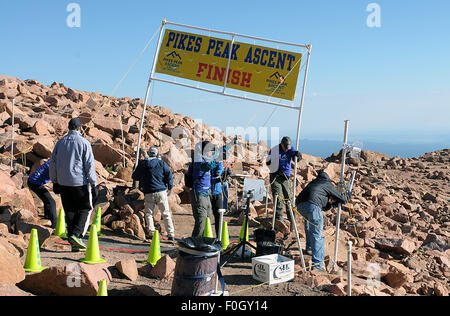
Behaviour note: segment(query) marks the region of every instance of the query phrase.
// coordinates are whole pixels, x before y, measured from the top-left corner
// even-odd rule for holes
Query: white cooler
[[[254,279],[270,285],[284,282],[288,281],[293,280],[295,275],[294,266],[294,260],[277,254],[272,254],[274,255],[269,255],[252,258],[252,271]]]

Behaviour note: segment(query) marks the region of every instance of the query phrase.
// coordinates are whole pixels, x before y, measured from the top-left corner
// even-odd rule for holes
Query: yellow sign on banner
[[[234,42],[228,40],[166,29],[158,57],[156,72],[215,85],[224,86],[226,79],[228,88],[289,100],[294,100],[302,54],[244,43]],[[229,59],[230,63],[228,68]]]

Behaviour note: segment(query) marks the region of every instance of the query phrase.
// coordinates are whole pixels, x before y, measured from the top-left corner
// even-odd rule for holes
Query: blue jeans
[[[323,213],[320,207],[312,203],[305,202],[299,204],[297,208],[301,215],[305,217],[306,249],[308,251],[312,251],[312,259],[313,269],[323,269],[323,262],[325,258],[324,239],[322,235],[323,231]]]

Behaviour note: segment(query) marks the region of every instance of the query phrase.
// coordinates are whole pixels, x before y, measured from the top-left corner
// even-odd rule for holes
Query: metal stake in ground
[[[303,254],[302,247],[301,245],[297,227],[296,222],[293,216],[293,214],[291,202],[290,200],[287,201],[288,205],[288,208],[291,220],[292,219],[291,225],[293,225],[295,233],[298,246],[300,254],[302,265],[304,272],[306,272],[306,267]]]
[[[346,148],[348,133],[349,120],[345,120],[344,141],[344,145],[342,150],[341,165],[340,185],[342,189],[343,187],[345,171],[345,165],[347,149]],[[340,224],[341,208],[342,206],[340,202],[338,206],[338,211],[336,221],[335,247],[334,258],[334,270],[337,270],[337,262],[338,250],[339,232]]]
[[[220,215],[219,226],[219,232],[217,238],[218,236],[219,241],[222,241],[222,235],[223,217],[226,210],[224,209],[219,209],[218,211]],[[219,277],[216,273],[215,288],[215,290],[213,294],[213,296],[224,295],[224,296],[228,296],[227,293],[223,293],[218,291]],[[219,251],[218,258],[218,265],[220,265],[220,253]]]
[[[13,170],[14,152],[14,113],[15,99],[13,99],[12,102],[12,123],[11,140],[11,163],[10,161],[11,166],[11,170]]]
[[[350,241],[347,243],[348,247],[348,287],[347,285],[348,291],[348,296],[352,296],[352,291],[351,286],[352,288],[352,282],[351,278],[352,274],[352,242]]]
[[[273,212],[272,229],[273,230],[274,230],[276,218],[276,212],[278,199],[278,195],[275,195],[274,203]]]

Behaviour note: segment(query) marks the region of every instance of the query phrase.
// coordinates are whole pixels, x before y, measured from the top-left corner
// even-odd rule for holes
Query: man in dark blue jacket
[[[162,160],[158,159],[158,149],[155,147],[151,147],[148,153],[149,158],[139,162],[137,167],[132,176],[133,180],[139,181],[139,187],[145,195],[145,216],[147,223],[147,237],[151,238],[155,230],[153,216],[155,211],[155,207],[159,207],[164,221],[169,240],[174,240],[175,234],[173,222],[171,216],[168,199],[169,196],[173,187],[173,180],[172,173],[168,165]]]
[[[283,219],[283,208],[284,200],[292,199],[292,188],[290,179],[291,173],[291,161],[296,157],[301,160],[301,155],[291,144],[291,139],[288,137],[284,137],[279,145],[271,149],[267,158],[266,163],[268,165],[270,172],[270,181],[273,198],[274,201],[276,196],[278,196],[275,215],[276,219],[281,220]]]
[[[29,176],[28,181],[28,187],[43,201],[44,205],[44,218],[51,220],[51,228],[56,228],[57,220],[56,205],[55,201],[45,186],[50,180],[49,171],[50,159],[43,164],[39,167]]]
[[[216,165],[216,163],[213,156],[215,148],[213,144],[207,141],[203,141],[195,146],[194,151],[193,160],[187,172],[187,176],[192,179],[192,187],[190,191],[190,197],[193,214],[195,222],[192,237],[202,237],[205,226],[207,217],[211,218],[212,209],[210,196],[211,192],[211,171]]]

